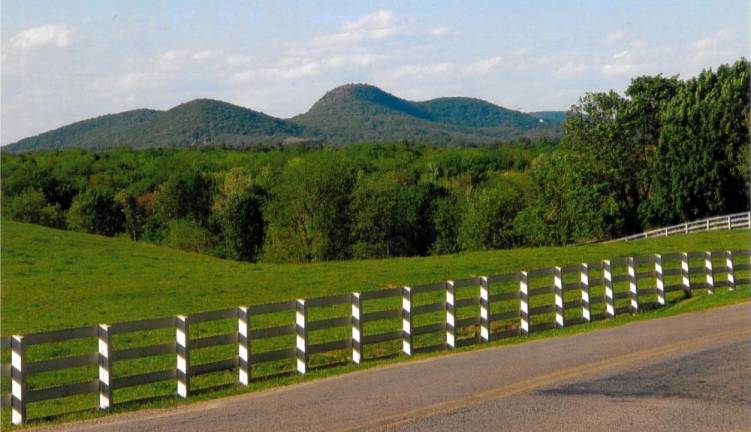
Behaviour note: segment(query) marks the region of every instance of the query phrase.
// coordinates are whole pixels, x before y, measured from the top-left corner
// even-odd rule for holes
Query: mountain
[[[115,114],[110,114],[74,123],[33,137],[25,138],[15,143],[3,147],[3,150],[18,151],[29,151],[43,149],[60,149],[70,147],[97,149],[117,146],[125,143],[125,136],[128,131],[142,126],[152,121],[161,112],[148,109],[139,109]]]
[[[540,111],[538,112],[532,112],[528,114],[543,120],[545,123],[552,124],[563,124],[566,118],[566,111]]]
[[[418,102],[402,99],[373,86],[364,84],[348,84],[329,91],[305,113],[292,118],[291,121],[308,126],[323,132],[326,140],[336,143],[363,141],[396,141],[410,139],[421,142],[475,144],[484,144],[524,137],[560,135],[560,124],[547,125],[537,117],[517,111],[507,109],[479,99],[460,97],[441,98]]]
[[[305,127],[255,111],[221,101],[206,99],[197,99],[164,111],[142,109],[108,115],[82,121],[18,141],[2,148],[8,151],[27,151],[41,149],[59,149],[71,147],[95,149],[101,149],[123,146],[138,148],[161,147],[181,147],[211,145],[223,145],[240,147],[281,142],[293,142],[300,139],[307,132]]]
[[[306,134],[305,127],[252,110],[224,102],[208,99],[198,99],[177,106],[160,114],[138,128],[134,128],[127,133],[128,145],[135,147],[171,147],[217,145],[226,145],[236,147],[243,147],[258,144],[265,144],[299,138]]]
[[[525,113],[504,108],[480,99],[461,97],[448,97],[419,102],[403,99],[368,84],[347,84],[329,91],[305,113],[289,119],[281,119],[253,110],[217,100],[197,99],[164,111],[142,109],[107,115],[78,122],[4,146],[3,151],[18,152],[45,149],[79,148],[102,149],[123,146],[138,148],[212,146],[246,147],[311,142],[339,145],[365,141],[376,142],[412,141],[440,145],[463,144],[488,144],[520,138],[531,138],[541,136],[560,137],[563,112]]]

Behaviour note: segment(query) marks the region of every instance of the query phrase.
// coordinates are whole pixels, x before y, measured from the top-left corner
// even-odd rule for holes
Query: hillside
[[[222,146],[242,148],[263,145],[275,145],[302,142],[322,142],[326,144],[341,145],[364,141],[377,142],[413,141],[437,145],[464,144],[490,144],[524,137],[531,138],[540,136],[557,137],[561,134],[560,121],[552,121],[556,112],[545,113],[545,122],[539,120],[543,117],[507,109],[479,99],[459,97],[441,98],[420,102],[405,100],[373,86],[362,84],[348,84],[329,91],[305,113],[290,119],[280,119],[246,108],[216,100],[199,99],[184,103],[166,111],[142,109],[107,115],[78,122],[6,145],[2,150],[13,152],[69,148],[106,149],[124,145],[135,148],[169,147]]]
[[[43,149],[58,149],[71,147],[93,149],[103,149],[124,145],[134,148],[165,147],[182,147],[212,145],[224,145],[236,147],[275,143],[298,139],[306,134],[305,127],[225,102],[207,99],[198,99],[177,106],[167,111],[159,111],[142,109],[104,116],[71,124],[33,137],[26,138],[2,148],[9,151],[25,151]]]
[[[109,238],[2,220],[1,274],[2,332],[8,334],[201,311],[251,304],[428,282],[492,273],[498,273],[636,254],[688,250],[692,251],[747,248],[749,231],[712,232],[636,241],[568,247],[524,248],[428,257],[329,262],[313,264],[251,264],[214,258],[120,238]],[[34,314],[28,313],[31,304]]]
[[[13,144],[3,147],[3,150],[16,151],[28,151],[44,149],[59,149],[73,147],[92,149],[97,149],[115,147],[119,145],[125,145],[129,142],[127,137],[130,131],[148,124],[161,114],[160,110],[138,109],[115,114],[111,114],[73,123],[36,136],[25,138]]]
[[[540,123],[539,118],[517,111],[509,110],[479,99],[459,97],[441,98],[420,102],[411,101],[399,98],[376,87],[364,84],[348,84],[331,90],[312,106],[309,111],[290,120],[325,132],[327,140],[337,143],[364,141],[395,141],[407,139],[423,142],[466,144],[478,143],[485,144],[522,137],[547,136],[556,136],[561,132],[557,125],[549,126]]]
[[[138,128],[132,128],[127,135],[128,145],[135,148],[160,147],[172,147],[214,145],[225,145],[235,147],[243,147],[259,144],[282,142],[288,139],[303,137],[306,133],[306,128],[259,112],[220,101],[205,99],[198,99],[177,106],[156,116],[153,120]]]

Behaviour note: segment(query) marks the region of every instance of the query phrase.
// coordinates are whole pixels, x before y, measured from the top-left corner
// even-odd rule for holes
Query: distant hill
[[[422,142],[476,144],[484,144],[523,137],[546,136],[558,136],[561,128],[556,124],[550,126],[540,122],[540,118],[517,111],[510,110],[479,99],[460,97],[441,98],[420,102],[411,101],[399,98],[376,87],[364,84],[348,84],[331,90],[312,106],[308,112],[292,118],[292,121],[323,131],[327,140],[337,143],[361,141],[389,141],[409,139]]]
[[[566,118],[566,111],[541,111],[539,112],[534,112],[528,113],[532,116],[542,119],[545,123],[552,124],[563,124]]]
[[[525,137],[532,138],[539,136],[558,137],[561,133],[561,124],[566,114],[562,112],[525,113],[504,108],[480,99],[460,97],[448,97],[419,102],[402,99],[373,86],[364,84],[347,84],[329,91],[305,113],[289,119],[280,119],[246,108],[220,101],[205,99],[194,100],[165,111],[142,109],[107,115],[74,123],[3,147],[3,151],[28,151],[44,149],[80,148],[101,149],[123,146],[137,148],[210,146],[247,147],[263,145],[282,145],[301,142],[318,142],[335,145],[366,141],[375,142],[412,141],[440,145],[463,144],[487,144]]]

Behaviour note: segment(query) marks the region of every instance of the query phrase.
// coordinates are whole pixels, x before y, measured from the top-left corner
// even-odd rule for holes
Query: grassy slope
[[[471,253],[434,257],[318,263],[307,265],[279,264],[249,264],[217,259],[123,239],[114,239],[57,230],[5,220],[2,225],[1,291],[2,311],[2,335],[185,313],[296,298],[302,298],[488,274],[598,260],[610,257],[677,251],[692,251],[747,248],[751,239],[747,231],[705,233],[640,241],[558,248],[519,249]]]
[[[324,263],[308,265],[256,265],[226,261],[121,239],[111,239],[11,222],[2,223],[2,334],[23,333],[41,330],[176,314],[301,297],[307,297],[492,273],[498,273],[620,256],[686,250],[742,249],[749,246],[749,232],[716,232],[634,242],[561,248],[522,249],[462,254],[452,256]],[[236,372],[227,371],[194,378],[193,385],[202,389],[187,402],[307,380],[406,359],[398,354],[401,342],[394,341],[366,348],[366,364],[359,366],[348,364],[348,351],[314,355],[311,364],[323,366],[302,377],[294,373],[294,361],[286,360],[254,366],[254,375],[267,377],[253,381],[249,389],[230,384],[236,382]],[[668,308],[563,329],[534,332],[531,337],[541,338],[748,300],[751,290],[747,285],[732,293],[723,289],[712,297],[697,291],[695,298],[681,300],[681,292],[671,293]],[[116,411],[185,403],[174,398],[174,381],[164,381],[144,386],[115,390]],[[52,415],[54,422],[100,415],[94,408],[98,402],[94,393],[30,404],[29,417],[39,419]],[[98,374],[95,366],[32,375],[27,382],[34,389],[93,379]],[[96,340],[91,339],[32,347],[28,354],[30,361],[96,351]],[[121,376],[174,368],[174,354],[117,362],[114,375]],[[168,342],[175,338],[172,328],[156,331],[117,335],[113,340],[118,349]],[[235,345],[193,351],[193,361],[197,364],[229,358],[237,354]],[[231,332],[236,324],[230,320],[191,326],[192,337]],[[255,341],[254,350],[265,351],[293,346],[294,335]],[[314,343],[349,336],[349,327],[314,333]],[[368,324],[367,335],[401,328],[400,319]],[[320,310],[316,319],[349,313],[349,305]],[[415,345],[428,346],[441,341],[441,333],[418,336]],[[289,314],[258,323],[260,327],[289,323]],[[441,312],[420,316],[421,325],[442,320]],[[494,343],[518,343],[527,339],[514,336]],[[416,303],[438,301],[443,293],[435,293]],[[495,306],[513,310],[519,306],[517,300]],[[398,309],[398,297],[379,305]],[[3,426],[9,425],[9,409],[1,412]],[[2,379],[0,392],[8,392],[9,379]],[[3,352],[0,361],[8,363],[8,352]],[[592,294],[602,296],[601,287],[596,287]],[[551,303],[550,295],[538,301]],[[534,322],[552,319],[538,316]],[[698,274],[691,278],[698,281],[704,275]],[[477,314],[468,308],[463,314]],[[437,354],[425,353],[414,358]],[[372,358],[385,355],[380,361]]]

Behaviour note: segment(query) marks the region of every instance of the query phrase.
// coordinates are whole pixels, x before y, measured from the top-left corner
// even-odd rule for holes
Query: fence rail
[[[656,229],[616,239],[610,240],[607,242],[624,241],[657,237],[664,237],[677,234],[685,234],[699,232],[723,230],[751,229],[751,212],[743,212],[727,215],[717,216]]]
[[[178,397],[187,398],[191,393],[191,377],[236,369],[238,383],[246,386],[251,382],[253,365],[295,358],[297,372],[307,374],[311,355],[346,349],[353,363],[364,361],[364,346],[402,340],[402,354],[411,355],[422,349],[444,348],[451,349],[467,343],[481,343],[542,330],[634,313],[649,305],[664,306],[669,292],[683,292],[687,297],[701,289],[712,295],[719,287],[734,290],[738,285],[751,285],[751,277],[738,278],[737,273],[751,271],[751,250],[710,251],[627,257],[547,268],[332,296],[247,306],[175,316],[0,337],[0,349],[11,349],[11,364],[0,365],[0,376],[12,378],[11,393],[0,395],[0,406],[11,407],[13,424],[25,423],[27,404],[81,394],[99,393],[99,409],[106,410],[113,406],[113,390],[157,382],[174,381]],[[26,349],[34,345],[81,339],[98,340],[98,351],[71,356],[27,361]],[[29,388],[27,378],[33,374],[98,365],[98,374],[82,381],[43,388]],[[112,366],[117,362],[172,354],[176,357],[174,368],[116,377]],[[170,328],[175,330],[174,341],[136,347],[116,348],[111,336]],[[190,326],[200,323],[229,320],[237,322],[237,331],[196,338],[190,338]],[[227,345],[237,346],[237,355],[196,365],[190,357],[196,350]],[[258,351],[255,342],[286,335],[295,335],[294,345],[278,349]],[[286,314],[287,324],[251,328],[251,318],[267,314]],[[351,305],[351,313],[312,320],[310,309]],[[369,323],[400,319],[402,327],[365,335]],[[401,307],[364,312],[376,299],[401,299]],[[437,333],[443,344],[415,348],[416,337]],[[337,331],[334,340],[310,344],[309,332]],[[430,321],[415,325],[415,318],[422,315]],[[712,227],[718,218],[710,218],[705,226]],[[590,272],[601,273],[601,277],[590,278]],[[341,338],[342,330],[346,333],[351,330],[350,336]],[[444,300],[434,301],[438,295],[445,296]],[[735,214],[728,219],[732,228]],[[644,301],[648,296],[657,302]]]

